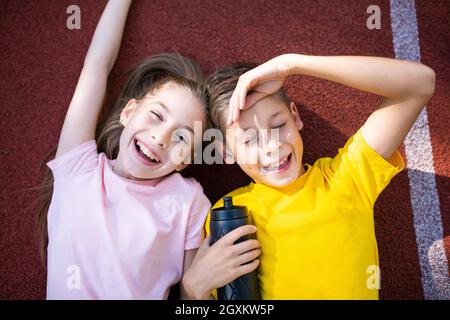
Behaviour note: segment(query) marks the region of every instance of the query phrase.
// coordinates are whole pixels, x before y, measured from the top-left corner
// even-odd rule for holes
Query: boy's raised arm
[[[95,131],[98,118],[105,94],[108,75],[114,64],[118,54],[129,8],[132,0],[110,0],[107,4],[97,26],[84,61],[84,64],[73,96],[68,109],[61,132],[56,157],[60,156],[74,147],[84,142],[95,138]]]
[[[369,117],[362,128],[362,133],[369,146],[386,159],[391,157],[403,141],[425,105],[429,100],[434,92],[435,84],[435,75],[432,69],[420,63],[377,57],[344,56],[338,57],[318,57],[304,56],[299,58],[294,70],[303,74],[314,76],[333,81],[367,92],[381,96],[381,100],[376,110]]]
[[[360,90],[378,95],[382,98],[377,108],[366,121],[362,128],[362,133],[369,146],[386,159],[390,157],[401,144],[425,105],[429,100],[434,92],[435,84],[435,73],[431,68],[419,63],[379,57],[347,56],[310,56],[294,54],[286,54],[273,59],[243,75],[230,101],[231,109],[234,114],[233,121],[238,117],[239,109],[244,107],[246,93],[251,89],[260,87],[267,91],[267,87],[273,86],[270,91],[277,89],[273,80],[283,79],[289,75],[308,75],[340,83]],[[259,99],[264,93],[260,92]],[[252,103],[256,103],[254,97]],[[259,93],[254,92],[253,96]]]

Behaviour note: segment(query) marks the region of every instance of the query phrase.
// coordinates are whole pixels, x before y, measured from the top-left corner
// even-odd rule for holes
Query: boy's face
[[[303,144],[299,131],[303,126],[293,101],[288,105],[275,95],[271,95],[259,101],[249,109],[241,112],[239,120],[227,128],[226,139],[229,149],[242,170],[256,182],[275,187],[280,187],[288,185],[305,172],[302,165]]]

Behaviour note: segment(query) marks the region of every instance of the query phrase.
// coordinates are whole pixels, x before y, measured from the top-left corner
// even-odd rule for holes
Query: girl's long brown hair
[[[140,100],[148,93],[168,82],[172,81],[191,90],[194,95],[202,102],[205,107],[206,128],[211,125],[207,111],[209,96],[204,80],[201,68],[197,63],[190,59],[177,54],[162,53],[148,57],[137,64],[129,71],[127,81],[114,102],[110,105],[105,103],[97,123],[96,136],[97,149],[99,153],[104,152],[109,159],[115,159],[119,151],[119,140],[124,127],[119,123],[120,115],[123,109],[130,99]],[[48,240],[47,221],[47,216],[53,192],[53,176],[46,163],[54,157],[57,147],[55,146],[46,156],[41,166],[41,181],[39,200],[37,207],[37,228],[41,258],[46,265]]]

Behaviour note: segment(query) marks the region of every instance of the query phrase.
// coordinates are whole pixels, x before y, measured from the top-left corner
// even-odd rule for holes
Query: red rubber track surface
[[[29,209],[36,198],[36,193],[26,189],[39,185],[39,167],[45,155],[57,142],[67,108],[74,90],[91,37],[106,2],[82,0],[75,1],[81,9],[81,30],[67,30],[66,25],[68,1],[11,1],[3,1],[1,32],[0,115],[0,202],[0,299],[45,299],[46,273],[40,264],[33,212]],[[389,1],[383,0],[376,3],[381,9],[381,30],[369,30],[366,26],[367,8],[373,1],[346,0],[342,1],[249,1],[154,0],[134,2],[130,11],[120,53],[110,79],[115,88],[120,87],[122,74],[130,65],[151,54],[176,51],[196,59],[208,74],[220,65],[247,60],[263,62],[279,54],[290,52],[320,55],[366,55],[394,57]],[[304,162],[311,163],[319,157],[332,156],[363,123],[376,106],[378,97],[326,81],[305,77],[295,77],[286,84],[287,92],[298,105],[305,126],[302,132],[305,147]],[[449,147],[448,107],[450,91],[450,32],[449,27],[450,7],[446,1],[416,0],[416,6],[422,61],[437,72],[437,87],[435,95],[428,105],[428,113],[438,194],[440,202],[447,256],[450,256],[450,168],[446,160]],[[387,188],[376,203],[375,218],[382,274],[380,297],[384,299],[423,299],[423,294],[411,203],[408,174],[404,170]],[[208,197],[214,202],[225,193],[248,182],[248,178],[235,166],[198,165],[189,167],[184,174],[193,176],[201,182]]]

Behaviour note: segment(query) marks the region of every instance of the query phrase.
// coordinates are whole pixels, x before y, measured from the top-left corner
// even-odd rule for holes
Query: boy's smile
[[[227,144],[241,169],[256,182],[275,187],[282,187],[291,183],[304,173],[302,162],[303,144],[299,131],[303,126],[294,103],[286,106],[285,102],[275,95],[271,95],[259,101],[249,109],[241,112],[240,120],[227,128]]]
[[[285,157],[285,158],[275,162],[263,167],[261,170],[263,172],[267,175],[272,174],[278,174],[288,170],[290,168],[292,156],[292,153]]]

